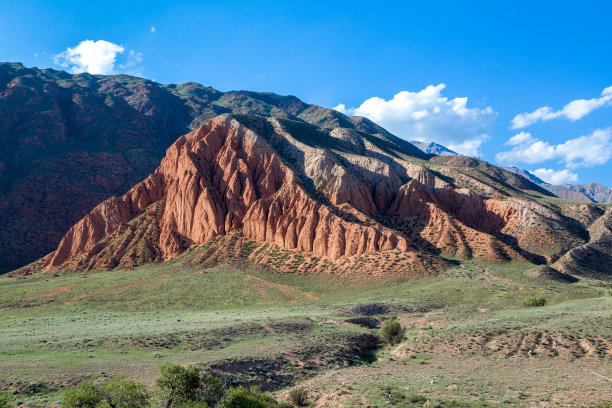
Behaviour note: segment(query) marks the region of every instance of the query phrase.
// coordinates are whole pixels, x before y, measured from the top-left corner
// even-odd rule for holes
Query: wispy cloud
[[[58,54],[54,58],[54,62],[59,65],[67,69],[72,73],[80,73],[87,72],[93,74],[111,74],[119,72],[115,69],[119,67],[119,71],[136,75],[140,75],[142,70],[142,53],[138,53],[132,50],[128,52],[123,63],[117,64],[118,55],[125,53],[125,47],[103,40],[94,41],[90,40],[81,41],[76,47],[70,47]]]
[[[578,120],[592,112],[592,111],[612,102],[612,85],[602,91],[600,97],[591,99],[580,99],[572,101],[559,110],[555,111],[549,106],[541,107],[532,112],[519,114],[514,117],[511,124],[511,129],[517,129],[524,128],[540,121],[546,121],[558,118],[565,118],[574,121]]]
[[[347,108],[343,103],[333,108],[348,115],[364,116],[374,121],[398,136],[408,140],[434,141],[460,153],[473,156],[480,156],[480,147],[487,138],[497,114],[491,107],[482,108],[469,108],[467,105],[468,97],[449,99],[441,94],[446,84],[430,85],[418,92],[403,91],[396,94],[392,99],[388,100],[378,97],[369,98],[357,107]]]

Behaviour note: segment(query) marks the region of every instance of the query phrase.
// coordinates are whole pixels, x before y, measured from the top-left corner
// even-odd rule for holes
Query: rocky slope
[[[612,273],[612,208],[608,208],[604,215],[600,217],[589,226],[590,238],[588,243],[574,248],[568,252],[553,265],[558,270],[567,274],[583,276],[590,276],[600,278],[609,278]]]
[[[35,260],[53,250],[70,227],[102,201],[112,196],[120,196],[157,168],[166,149],[182,135],[220,114],[226,113],[255,114],[303,121],[324,128],[342,127],[390,136],[385,130],[364,118],[349,118],[335,111],[304,103],[295,97],[242,91],[225,93],[194,83],[163,85],[147,80],[124,75],[105,76],[84,74],[74,75],[50,69],[27,68],[17,63],[0,63],[0,274]],[[408,143],[399,141],[413,156],[426,156]]]
[[[315,126],[298,120],[248,115],[225,114],[214,118],[198,129],[180,138],[170,147],[158,168],[124,195],[105,200],[71,228],[54,251],[32,267],[56,271],[77,271],[121,267],[130,268],[146,262],[161,262],[180,256],[190,256],[193,262],[203,265],[233,259],[288,272],[351,274],[418,276],[434,273],[448,266],[451,258],[465,259],[476,258],[496,262],[515,260],[548,263],[556,261],[571,249],[587,243],[589,235],[587,228],[600,214],[582,222],[561,208],[534,197],[545,197],[546,192],[523,178],[478,160],[461,157],[437,157],[427,160],[415,155],[408,145],[392,137],[339,126],[332,129]],[[578,213],[590,212],[590,206],[585,203]]]

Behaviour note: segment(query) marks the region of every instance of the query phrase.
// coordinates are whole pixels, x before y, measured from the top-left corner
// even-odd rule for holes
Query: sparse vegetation
[[[584,279],[571,285],[533,278],[531,264],[486,264],[467,260],[443,275],[410,282],[344,282],[341,274],[323,277],[254,270],[237,270],[231,266],[194,267],[182,259],[167,264],[144,266],[131,271],[114,271],[84,275],[32,276],[20,280],[0,279],[0,379],[16,403],[36,407],[50,407],[61,403],[68,392],[62,384],[119,375],[146,383],[152,396],[159,396],[153,384],[160,375],[155,367],[166,361],[195,366],[199,380],[194,400],[183,400],[181,407],[221,406],[225,391],[232,387],[260,385],[291,406],[290,391],[304,386],[308,391],[309,405],[339,400],[346,406],[421,406],[425,402],[409,403],[411,395],[424,396],[433,406],[454,407],[497,406],[506,397],[512,406],[528,406],[549,397],[550,384],[563,388],[556,392],[554,402],[564,405],[593,403],[594,390],[603,394],[605,384],[593,376],[577,375],[576,365],[608,376],[602,365],[610,351],[610,297],[602,297],[601,283]],[[405,347],[379,350],[377,325],[396,314],[406,330]],[[546,308],[517,308],[525,297],[546,297]],[[550,370],[549,382],[542,382],[537,372]],[[589,394],[576,392],[575,385],[591,390]],[[376,324],[359,325],[366,317]],[[448,389],[452,389],[455,397],[449,400]],[[162,401],[151,397],[152,406]],[[473,366],[481,367],[476,371],[466,369]],[[525,364],[515,365],[518,357]]]

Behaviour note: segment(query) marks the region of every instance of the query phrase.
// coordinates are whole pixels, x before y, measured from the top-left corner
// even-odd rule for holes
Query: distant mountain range
[[[553,185],[545,182],[526,170],[515,167],[504,167],[504,169],[516,174],[520,175],[550,191],[561,198],[570,200],[595,203],[612,203],[612,189],[606,187],[594,182],[580,185],[565,184],[557,185]]]
[[[428,142],[423,142],[415,140],[411,140],[410,142],[424,152],[429,154],[433,154],[439,156],[458,156],[459,154],[439,144],[432,142],[426,143]]]
[[[528,171],[513,166],[501,167],[508,171],[521,176],[553,193],[563,199],[594,203],[612,203],[612,189],[606,187],[594,182],[580,185],[565,184],[557,185],[553,185],[544,181]],[[411,141],[411,143],[426,153],[441,156],[458,156],[459,154],[443,146],[433,142],[428,143],[416,141]]]

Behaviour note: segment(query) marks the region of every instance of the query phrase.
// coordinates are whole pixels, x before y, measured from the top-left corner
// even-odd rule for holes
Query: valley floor
[[[570,285],[531,277],[533,265],[516,263],[502,265],[467,262],[437,277],[408,282],[355,283],[338,278],[273,273],[228,265],[205,269],[194,267],[180,259],[166,264],[145,266],[132,270],[56,276],[37,274],[21,279],[0,279],[0,387],[11,392],[16,401],[32,406],[56,406],[65,388],[86,379],[124,375],[152,386],[159,365],[166,361],[197,364],[230,384],[260,385],[285,400],[292,387],[304,386],[314,407],[398,406],[482,406],[537,407],[586,406],[612,399],[612,298],[602,282],[585,280]],[[379,344],[377,325],[394,314],[407,329],[405,341],[393,348]],[[522,307],[522,301],[537,295],[548,300],[545,307]]]

